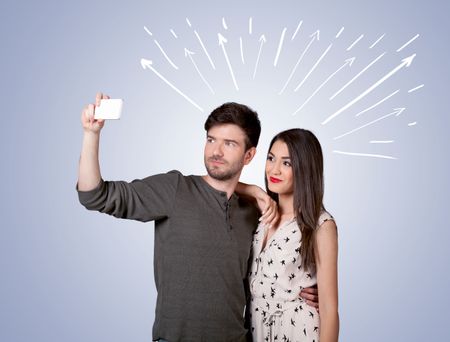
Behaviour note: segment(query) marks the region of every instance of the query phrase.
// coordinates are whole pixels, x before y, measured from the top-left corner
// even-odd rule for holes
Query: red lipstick
[[[269,176],[269,180],[273,183],[278,183],[282,181],[282,180],[279,179],[271,176],[270,178]]]

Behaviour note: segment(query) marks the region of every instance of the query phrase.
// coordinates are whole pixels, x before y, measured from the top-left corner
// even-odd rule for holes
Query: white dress
[[[262,245],[266,231],[260,223],[254,234],[252,244],[252,262],[249,274],[251,300],[249,304],[252,336],[254,342],[272,341],[289,342],[319,342],[319,316],[316,309],[308,305],[299,295],[300,291],[304,288],[312,286],[317,284],[315,272],[308,272],[303,269],[300,251],[301,233],[295,218],[282,224],[270,238],[262,250]],[[329,213],[324,211],[319,218],[318,226],[322,225],[325,221],[334,219]]]

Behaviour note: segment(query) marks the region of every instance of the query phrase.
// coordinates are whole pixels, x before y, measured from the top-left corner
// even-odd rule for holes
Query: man
[[[87,209],[100,211],[117,217],[144,221],[155,220],[155,245],[154,256],[155,282],[158,293],[153,331],[153,340],[182,341],[246,341],[243,313],[246,301],[245,285],[252,234],[258,222],[258,211],[252,203],[234,194],[242,170],[254,157],[261,130],[258,114],[243,104],[227,103],[212,111],[205,123],[207,137],[204,153],[204,160],[207,171],[207,176],[185,176],[177,171],[152,176],[128,183],[123,181],[107,182],[101,179],[98,156],[100,132],[105,122],[101,120],[93,120],[95,105],[89,104],[83,111],[81,119],[84,131],[83,145],[80,160],[77,189],[80,201]],[[97,107],[102,98],[109,98],[97,93],[96,102]],[[273,220],[276,213],[269,213],[267,220]]]

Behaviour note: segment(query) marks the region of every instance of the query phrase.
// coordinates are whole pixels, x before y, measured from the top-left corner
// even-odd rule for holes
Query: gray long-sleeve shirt
[[[137,220],[145,222],[155,220],[155,240],[154,259],[155,281],[158,293],[155,320],[153,328],[153,340],[162,338],[171,342],[182,341],[245,341],[245,331],[243,313],[246,300],[245,286],[252,236],[258,220],[258,213],[254,205],[233,194],[228,201],[226,193],[213,188],[199,176],[183,176],[179,171],[172,171],[166,174],[161,174],[130,182],[118,181],[111,182],[102,180],[96,188],[90,191],[78,191],[79,200],[87,209],[100,211],[117,217]]]

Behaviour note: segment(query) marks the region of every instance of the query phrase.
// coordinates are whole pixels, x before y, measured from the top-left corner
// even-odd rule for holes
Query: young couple
[[[266,192],[256,186],[239,183],[240,171],[254,158],[261,128],[257,113],[244,105],[228,102],[214,110],[205,121],[206,138],[204,157],[207,176],[185,176],[176,170],[131,181],[104,181],[101,176],[98,156],[100,132],[105,121],[94,119],[95,108],[106,95],[97,94],[96,102],[85,107],[81,117],[84,133],[77,187],[80,202],[88,209],[95,210],[121,218],[155,222],[154,265],[156,287],[158,291],[153,336],[154,341],[246,341],[249,337],[255,341],[337,341],[339,328],[337,284],[337,230],[331,215],[325,211],[323,204],[323,161],[321,147],[316,137],[309,130],[293,129],[278,133],[271,141],[265,167]],[[264,212],[261,219],[255,204]]]

